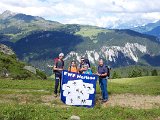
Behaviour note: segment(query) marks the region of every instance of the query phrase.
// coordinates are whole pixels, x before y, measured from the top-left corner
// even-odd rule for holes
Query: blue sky
[[[40,16],[50,20],[57,21],[67,24],[85,24],[94,25],[102,27],[110,27],[115,28],[126,25],[130,26],[130,27],[139,25],[143,25],[150,22],[154,22],[158,20],[160,20],[160,0],[1,0],[0,3],[0,11],[1,13],[6,10],[9,10],[13,12],[22,13],[36,16]]]

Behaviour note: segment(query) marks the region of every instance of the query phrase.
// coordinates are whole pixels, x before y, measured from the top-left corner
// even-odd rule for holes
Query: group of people
[[[102,102],[107,102],[108,100],[107,82],[108,77],[107,79],[108,70],[102,58],[100,59],[99,60],[99,64],[97,68],[97,72],[95,73],[92,72],[90,64],[88,59],[86,59],[83,57],[81,57],[81,60],[79,65],[78,66],[75,60],[71,61],[71,63],[69,65],[68,70],[69,72],[73,72],[81,74],[95,74],[99,76],[99,84],[101,89],[102,95]],[[59,84],[61,89],[61,82],[62,72],[64,69],[64,60],[63,62],[64,54],[62,53],[60,53],[58,58],[55,60],[54,61],[53,72],[54,70],[55,76],[55,83],[54,94],[56,98],[57,96],[59,91],[58,90]]]

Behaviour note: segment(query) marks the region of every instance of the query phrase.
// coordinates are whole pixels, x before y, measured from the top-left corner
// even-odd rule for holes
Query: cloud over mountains
[[[1,0],[0,3],[1,12],[8,10],[15,12],[20,12],[31,15],[44,17],[44,18],[65,23],[67,23],[72,24],[70,23],[85,24],[94,25],[104,27],[108,27],[115,28],[120,26],[124,24],[129,24],[127,25],[131,27],[133,26],[145,24],[149,22],[153,22],[157,20],[160,20],[160,1],[158,0],[151,0],[153,1],[145,0],[92,0],[40,0]]]

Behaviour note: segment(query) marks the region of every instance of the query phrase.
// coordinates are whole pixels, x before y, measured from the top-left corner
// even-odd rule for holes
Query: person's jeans
[[[57,94],[58,92],[58,88],[60,83],[60,86],[59,93],[61,89],[61,74],[55,74],[55,85],[54,94]]]
[[[108,96],[107,85],[107,78],[99,78],[99,82],[102,94],[102,99],[104,100],[108,100]]]

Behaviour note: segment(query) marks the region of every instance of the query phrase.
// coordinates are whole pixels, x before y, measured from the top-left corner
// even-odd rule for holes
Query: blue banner
[[[80,74],[70,72],[66,71],[63,71],[62,73],[62,77],[61,94],[61,99],[64,103],[68,105],[81,106],[90,107],[94,107],[95,103],[95,99],[96,87],[97,76],[96,75]]]

